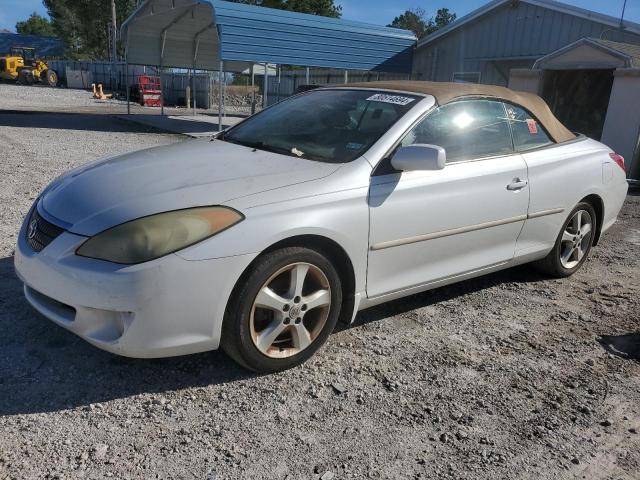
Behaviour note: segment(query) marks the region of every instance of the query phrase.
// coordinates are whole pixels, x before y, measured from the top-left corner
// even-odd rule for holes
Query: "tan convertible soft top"
[[[553,114],[544,100],[538,96],[530,93],[514,91],[504,87],[478,84],[442,82],[414,81],[379,81],[377,82],[355,83],[346,85],[346,87],[355,87],[392,90],[433,95],[438,105],[444,105],[458,99],[471,96],[480,97],[490,97],[504,100],[521,106],[533,114],[556,142],[564,142],[577,137],[565,127]]]

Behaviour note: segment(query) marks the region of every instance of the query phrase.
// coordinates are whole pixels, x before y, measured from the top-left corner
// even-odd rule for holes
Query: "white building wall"
[[[639,106],[640,90],[640,69],[619,69],[614,73],[615,77],[602,136],[602,141],[626,159],[627,173],[631,173],[631,178],[638,178],[640,169],[636,158],[636,164],[632,166],[632,162],[637,154],[638,143],[640,132],[640,110]],[[631,167],[634,171],[630,172]]]
[[[511,69],[508,87],[513,90],[526,92],[540,95],[542,86],[541,80],[543,76],[543,72],[541,70],[519,69]]]

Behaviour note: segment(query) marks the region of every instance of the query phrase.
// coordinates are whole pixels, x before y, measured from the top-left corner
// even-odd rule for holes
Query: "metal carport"
[[[369,24],[234,3],[221,0],[145,0],[122,25],[121,34],[125,44],[125,59],[126,63],[164,67],[239,72],[256,63],[407,73],[411,72],[413,49],[417,39],[412,32]]]

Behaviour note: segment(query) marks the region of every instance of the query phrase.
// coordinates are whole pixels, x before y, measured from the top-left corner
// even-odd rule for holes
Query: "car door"
[[[395,172],[390,165],[390,158],[384,159],[372,175],[369,195],[370,219],[370,239],[368,260],[367,291],[369,298],[408,289],[508,262],[513,258],[516,241],[527,215],[528,201],[527,168],[523,158],[514,151],[510,128],[503,103],[498,101],[476,99],[458,101],[435,109],[409,131],[399,143],[403,146],[419,143],[443,146],[448,154],[445,169],[429,171]]]
[[[544,127],[532,113],[517,105],[505,103],[511,123],[515,149],[520,152],[527,165],[530,184],[530,193],[528,218],[516,246],[516,257],[534,255],[551,249],[564,222],[575,201],[579,198],[583,183],[566,179],[585,179],[586,153],[572,143],[557,146]],[[597,175],[601,172],[597,169],[593,172]],[[601,182],[600,178],[596,178],[594,182]]]

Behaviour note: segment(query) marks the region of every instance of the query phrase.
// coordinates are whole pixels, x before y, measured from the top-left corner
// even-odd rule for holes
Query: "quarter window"
[[[467,100],[456,102],[439,107],[432,112],[406,135],[402,141],[402,147],[414,144],[431,144],[443,147],[446,151],[448,162],[509,154],[513,152],[513,144],[509,125],[505,110],[502,102],[487,100]]]
[[[509,104],[505,104],[506,110],[511,123],[512,130],[515,148],[519,151],[525,151],[555,143],[550,138],[540,123],[528,112],[522,108]]]

